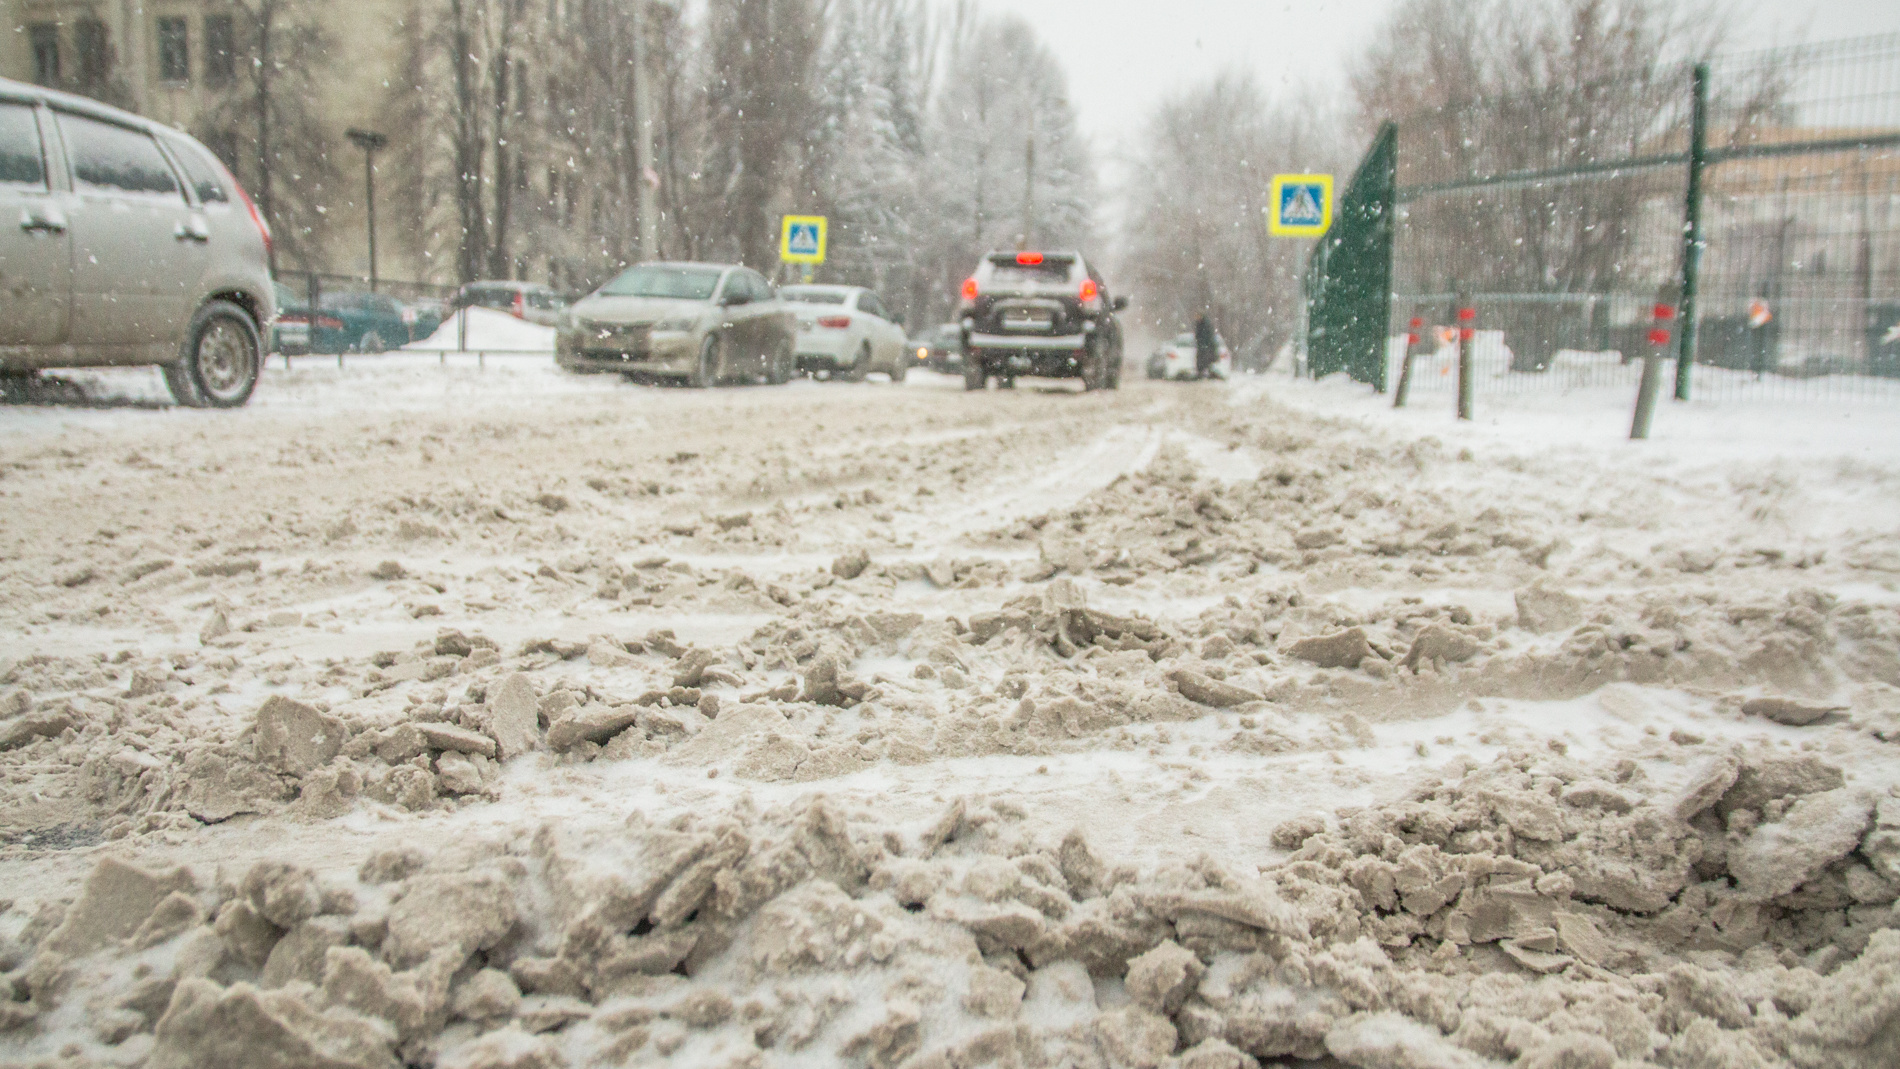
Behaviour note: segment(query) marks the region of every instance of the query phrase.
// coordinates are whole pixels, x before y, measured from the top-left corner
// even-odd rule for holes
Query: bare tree
[[[310,0],[233,0],[241,39],[235,79],[222,91],[197,125],[199,135],[231,156],[229,162],[273,228],[273,260],[287,256],[305,269],[320,268],[329,202],[339,175],[330,153],[329,133],[312,103],[329,64],[330,40],[321,23],[319,7]]]
[[[1268,236],[1265,195],[1275,172],[1335,171],[1349,151],[1336,134],[1337,119],[1314,99],[1269,100],[1248,74],[1228,71],[1163,102],[1146,123],[1123,196],[1128,207],[1122,244],[1123,282],[1139,294],[1132,319],[1142,331],[1164,337],[1185,329],[1204,313],[1237,349],[1252,340],[1264,345],[1290,335],[1299,323],[1299,280],[1308,243]],[[1236,352],[1240,359],[1254,358],[1256,352]]]

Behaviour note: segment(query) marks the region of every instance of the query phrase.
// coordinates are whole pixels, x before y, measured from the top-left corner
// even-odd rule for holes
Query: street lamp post
[[[388,139],[385,135],[373,131],[351,128],[346,131],[346,137],[365,153],[365,170],[369,272],[369,288],[373,292],[377,289],[378,281],[373,157],[375,152],[385,147]]]

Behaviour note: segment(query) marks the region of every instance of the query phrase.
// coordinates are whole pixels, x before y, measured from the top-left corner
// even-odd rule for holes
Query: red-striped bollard
[[[1458,419],[1468,421],[1473,419],[1473,397],[1474,391],[1473,352],[1477,311],[1461,296],[1457,312],[1459,345],[1458,362]]]
[[[1649,435],[1656,400],[1660,386],[1661,365],[1665,351],[1670,345],[1672,333],[1667,324],[1675,319],[1675,309],[1670,305],[1659,303],[1652,308],[1652,326],[1647,335],[1648,347],[1644,360],[1630,436],[1632,440],[1646,439]]]

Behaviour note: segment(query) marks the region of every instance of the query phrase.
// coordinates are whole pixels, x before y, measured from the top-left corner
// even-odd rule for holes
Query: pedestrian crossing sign
[[[781,258],[782,262],[816,264],[825,260],[827,218],[820,216],[788,216],[783,217],[781,240]]]
[[[1280,236],[1315,237],[1324,235],[1330,226],[1333,195],[1333,175],[1279,174],[1272,179],[1268,208],[1270,233]]]

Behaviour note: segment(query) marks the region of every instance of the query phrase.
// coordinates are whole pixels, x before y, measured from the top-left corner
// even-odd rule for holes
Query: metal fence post
[[[1476,309],[1468,304],[1469,298],[1460,294],[1457,311],[1459,348],[1458,353],[1457,418],[1468,421],[1474,419],[1474,387],[1473,352],[1475,337]]]
[[[1706,136],[1708,66],[1698,62],[1692,71],[1692,115],[1681,271],[1679,344],[1675,372],[1675,398],[1680,401],[1688,401],[1696,347],[1697,293],[1702,244],[1702,197],[1703,175],[1707,155]]]
[[[1409,321],[1405,347],[1402,353],[1402,360],[1398,382],[1395,389],[1393,408],[1404,408],[1408,401],[1413,369],[1415,350],[1419,345],[1421,336],[1420,332],[1425,325],[1422,316],[1412,316]]]

